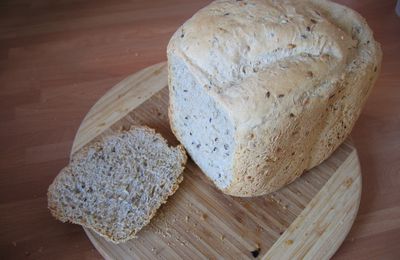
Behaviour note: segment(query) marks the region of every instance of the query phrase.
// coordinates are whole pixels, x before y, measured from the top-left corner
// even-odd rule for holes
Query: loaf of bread
[[[63,169],[50,186],[48,192],[48,206],[53,216],[63,222],[67,221],[87,227],[93,230],[110,241],[117,243],[126,241],[134,237],[137,232],[148,223],[162,203],[175,192],[183,178],[182,173],[187,158],[184,149],[180,146],[173,148],[168,146],[164,138],[147,127],[133,127],[128,131],[118,132],[88,145],[74,154],[68,166]]]
[[[304,172],[325,160],[348,136],[368,96],[380,70],[381,50],[365,20],[356,12],[344,6],[332,2],[320,0],[286,1],[262,0],[218,0],[199,11],[176,31],[168,46],[168,53],[170,104],[169,112],[171,127],[192,158],[204,172],[224,193],[237,196],[255,196],[272,192],[293,181]]]

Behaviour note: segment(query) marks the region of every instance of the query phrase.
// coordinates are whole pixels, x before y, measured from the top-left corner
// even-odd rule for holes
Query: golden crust
[[[191,73],[201,86],[210,84],[214,87],[204,89],[210,96],[227,111],[238,130],[235,134],[236,148],[233,161],[232,182],[221,191],[227,194],[237,196],[256,196],[273,192],[294,180],[306,170],[314,167],[327,158],[348,136],[357,119],[379,73],[382,54],[379,43],[374,40],[372,32],[363,18],[353,10],[335,3],[317,0],[289,2],[250,0],[245,3],[221,0],[212,3],[198,12],[175,33],[168,45],[168,57],[177,57],[183,61]],[[275,61],[257,67],[263,55],[269,55],[268,60]],[[174,117],[173,104],[169,104],[169,117]],[[178,132],[170,119],[172,130],[180,141]],[[286,14],[279,11],[285,9]]]

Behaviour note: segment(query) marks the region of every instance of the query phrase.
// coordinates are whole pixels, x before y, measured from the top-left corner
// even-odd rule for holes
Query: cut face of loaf
[[[317,165],[327,158],[348,136],[369,94],[380,69],[381,53],[379,45],[373,38],[371,30],[360,15],[348,8],[328,1],[285,1],[259,0],[237,1],[221,0],[212,3],[198,12],[175,33],[168,46],[170,105],[170,121],[172,129],[193,159],[210,179],[225,193],[237,196],[252,196],[261,195],[274,191],[291,182],[305,171]]]
[[[178,133],[181,141],[185,146],[192,158],[211,179],[216,183],[218,187],[224,188],[228,186],[231,181],[232,161],[235,142],[233,137],[234,129],[229,116],[212,97],[210,97],[196,81],[189,71],[184,62],[177,58],[173,57],[170,61],[170,73],[175,76],[171,82],[173,87],[172,96],[173,103],[174,119],[173,124],[175,129],[179,129]]]
[[[148,223],[162,203],[166,201],[167,197],[173,194],[182,180],[182,173],[186,159],[185,151],[181,147],[171,148],[162,137],[153,130],[146,127],[133,127],[128,131],[120,132],[106,137],[99,141],[88,145],[73,155],[69,165],[63,169],[50,186],[48,193],[48,206],[52,214],[58,219],[64,222],[68,221],[77,224],[90,228],[107,239],[115,243],[124,242],[134,237],[136,233]]]

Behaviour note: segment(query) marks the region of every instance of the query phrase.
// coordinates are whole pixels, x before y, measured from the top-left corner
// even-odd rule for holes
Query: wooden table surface
[[[6,1],[2,0],[0,4],[0,259],[96,259],[101,258],[78,225],[62,224],[51,217],[47,209],[46,195],[47,187],[62,167],[66,165],[74,136],[81,121],[91,106],[112,86],[128,75],[140,69],[166,59],[165,51],[169,38],[179,25],[209,1],[167,0],[130,1],[124,0],[110,1],[64,0],[60,1],[42,0],[24,0]],[[400,18],[394,14],[395,0],[339,0],[359,11],[367,20],[383,49],[384,55],[381,75],[352,133],[360,157],[363,176],[363,190],[360,210],[352,230],[334,258],[339,259],[400,259]]]

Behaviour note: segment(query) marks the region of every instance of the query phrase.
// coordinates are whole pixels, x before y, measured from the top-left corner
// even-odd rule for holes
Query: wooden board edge
[[[331,258],[340,246],[349,232],[358,212],[361,196],[361,171],[356,150],[349,154],[349,155],[343,164],[337,170],[285,232],[280,237],[263,257],[262,259],[327,259]]]
[[[105,248],[107,248],[107,245],[105,243],[101,243],[101,241],[97,238],[95,234],[93,234],[91,230],[89,228],[83,227],[83,229],[89,239],[93,245],[103,258],[107,260],[114,260],[114,258],[106,252],[108,251],[104,249]]]
[[[156,93],[168,85],[167,79],[168,77],[167,62],[165,61],[145,68],[128,76],[112,88],[103,96],[99,99],[89,111],[83,120],[76,134],[71,151],[71,155],[88,143],[92,140],[94,136],[97,136],[109,128],[120,119],[124,117],[134,109],[139,106]],[[142,87],[146,85],[152,86],[149,88]],[[116,92],[121,93],[115,97]]]

